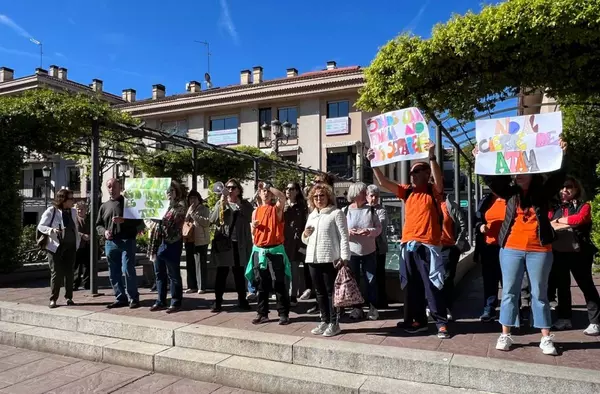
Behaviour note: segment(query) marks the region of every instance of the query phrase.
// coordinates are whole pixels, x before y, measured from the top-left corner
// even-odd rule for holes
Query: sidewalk
[[[429,335],[411,336],[395,328],[401,316],[400,305],[394,305],[389,310],[381,311],[381,319],[377,321],[364,321],[356,323],[342,322],[342,335],[329,339],[370,344],[447,352],[458,354],[577,368],[600,370],[600,338],[583,336],[582,331],[587,325],[583,296],[576,286],[572,287],[574,308],[574,330],[554,333],[559,357],[544,356],[539,348],[540,333],[526,329],[522,334],[515,333],[516,346],[511,352],[501,352],[494,349],[500,329],[498,323],[483,324],[477,319],[481,311],[482,297],[481,292],[482,282],[478,267],[466,276],[458,289],[460,294],[455,304],[454,317],[459,320],[449,327],[453,336],[450,340],[441,340],[436,337],[432,327]],[[213,294],[197,295],[185,295],[183,311],[172,315],[161,312],[151,312],[147,309],[153,304],[156,294],[141,288],[142,308],[135,310],[128,309],[108,310],[104,306],[113,301],[110,289],[103,289],[106,295],[98,297],[89,297],[82,291],[76,292],[74,300],[78,305],[71,308],[91,311],[171,321],[241,329],[247,331],[259,331],[307,337],[315,337],[309,332],[317,324],[318,316],[305,314],[315,301],[301,302],[291,313],[291,324],[287,326],[278,326],[276,310],[271,312],[272,323],[256,326],[250,324],[255,312],[242,312],[235,309],[234,295],[230,293],[226,297],[224,312],[216,314],[209,311],[214,298]],[[18,287],[0,289],[0,300],[41,305],[47,305],[49,292],[46,282],[37,281]],[[600,286],[600,277],[596,277],[596,283]]]
[[[75,358],[60,356],[0,345],[0,393],[4,394],[81,393],[111,393],[148,394],[152,393],[163,394],[252,394],[253,392],[222,386],[217,384],[197,381],[171,376],[151,373],[147,371],[101,363],[80,360]]]

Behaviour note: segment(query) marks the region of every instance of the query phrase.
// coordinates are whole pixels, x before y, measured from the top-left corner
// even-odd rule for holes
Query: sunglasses
[[[233,185],[228,185],[225,187],[229,190],[233,190],[237,189],[237,186]]]
[[[312,197],[315,199],[321,199],[326,197],[326,195],[322,194],[317,194]]]

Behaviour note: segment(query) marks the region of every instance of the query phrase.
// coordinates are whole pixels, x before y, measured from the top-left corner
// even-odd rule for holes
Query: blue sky
[[[206,48],[194,40],[209,41],[212,55],[210,67],[214,87],[239,83],[239,71],[258,65],[264,66],[265,80],[284,76],[286,68],[295,67],[300,73],[324,68],[327,60],[335,60],[339,66],[368,65],[380,47],[402,31],[411,31],[415,34],[427,37],[435,23],[447,21],[452,14],[480,10],[481,0],[431,0],[422,2],[403,0],[358,1],[284,0],[178,0],[169,2],[154,0],[69,0],[57,1],[20,0],[0,3],[0,65],[13,68],[17,77],[31,74],[40,63],[39,49],[29,38],[42,41],[44,51],[44,69],[53,64],[69,68],[69,79],[88,84],[94,78],[103,79],[105,90],[117,94],[127,87],[137,89],[139,99],[150,96],[152,84],[162,83],[170,94],[184,91],[186,82],[193,80],[202,81],[207,68]]]

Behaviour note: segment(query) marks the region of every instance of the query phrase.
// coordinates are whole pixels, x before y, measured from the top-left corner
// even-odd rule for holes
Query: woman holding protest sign
[[[520,174],[513,177],[505,175],[483,177],[493,193],[506,201],[506,214],[498,235],[498,243],[500,247],[500,262],[502,273],[503,290],[500,314],[500,322],[502,326],[502,333],[497,342],[496,349],[505,351],[509,350],[514,342],[511,336],[511,327],[519,327],[519,303],[521,286],[525,270],[527,270],[531,284],[532,309],[534,320],[534,327],[541,329],[542,335],[540,347],[545,355],[557,355],[550,329],[552,325],[550,309],[547,294],[548,280],[553,261],[552,246],[555,234],[548,218],[548,208],[551,199],[561,187],[565,178],[563,169],[551,173],[545,178],[540,174]],[[566,145],[561,139],[560,145],[564,152]]]

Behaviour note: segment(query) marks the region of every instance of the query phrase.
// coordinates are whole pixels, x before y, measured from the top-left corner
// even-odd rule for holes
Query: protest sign
[[[497,119],[481,120],[476,121],[476,137],[478,154],[476,155],[475,172],[482,175],[501,175],[531,173],[530,174],[555,171],[561,168],[563,152],[560,146],[559,138],[562,132],[562,112],[552,112],[543,114],[529,115]]]
[[[372,167],[380,166],[400,161],[413,160],[419,160],[428,157],[428,152],[426,146],[430,140],[428,125],[418,108],[411,107],[411,108],[388,112],[368,119],[366,123],[370,141],[370,147],[374,150],[375,156],[371,162]]]
[[[124,196],[125,200],[124,218],[129,219],[161,219],[167,211],[169,207],[169,201],[166,193],[170,186],[171,182],[171,178],[126,178]]]

